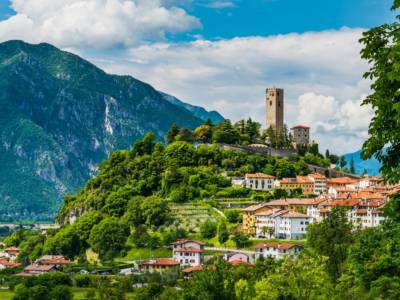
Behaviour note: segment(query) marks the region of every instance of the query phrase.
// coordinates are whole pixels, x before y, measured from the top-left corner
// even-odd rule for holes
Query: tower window
[[[281,107],[281,103],[279,101],[278,103],[278,107]]]
[[[270,106],[272,106],[272,101],[270,101]]]

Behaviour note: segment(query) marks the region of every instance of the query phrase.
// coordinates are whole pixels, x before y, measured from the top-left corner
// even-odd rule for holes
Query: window
[[[271,102],[273,101],[270,101],[270,105],[271,107],[273,103]]]

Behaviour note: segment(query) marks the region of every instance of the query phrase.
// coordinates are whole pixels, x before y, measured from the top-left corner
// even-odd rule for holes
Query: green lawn
[[[172,257],[172,251],[169,249],[165,248],[161,248],[153,250],[147,248],[139,249],[133,248],[128,252],[127,256],[123,257],[116,258],[117,263],[118,262],[125,262],[135,260],[145,259],[156,258],[168,258]]]
[[[6,290],[0,290],[0,299],[3,300],[11,300],[14,294],[12,291]]]
[[[85,295],[87,291],[87,289],[73,288],[73,290],[74,300],[86,300]],[[11,300],[14,294],[12,291],[6,290],[0,290],[0,299],[3,300]],[[127,299],[133,299],[133,298],[132,294],[127,294]]]

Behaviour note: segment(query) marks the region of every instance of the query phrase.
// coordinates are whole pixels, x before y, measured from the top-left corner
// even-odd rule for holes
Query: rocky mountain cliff
[[[44,220],[53,218],[61,203],[64,194],[75,191],[96,172],[96,165],[107,157],[113,150],[129,148],[133,142],[149,131],[153,131],[157,138],[162,140],[172,124],[192,128],[197,126],[203,121],[181,105],[176,105],[166,100],[166,95],[157,91],[149,85],[131,77],[110,75],[77,56],[60,50],[48,44],[31,45],[20,41],[10,41],[0,44],[0,221],[31,220]]]

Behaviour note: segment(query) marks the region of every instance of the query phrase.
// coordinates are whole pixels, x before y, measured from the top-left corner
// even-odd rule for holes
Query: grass
[[[14,294],[12,291],[8,290],[0,290],[0,299],[3,300],[11,300],[13,298]]]
[[[127,254],[127,256],[123,257],[116,258],[117,263],[118,262],[126,262],[136,260],[155,258],[165,258],[172,257],[172,252],[170,249],[164,248],[160,248],[153,250],[146,248],[141,249],[133,248]]]
[[[73,288],[72,290],[74,297],[73,299],[76,300],[85,300],[87,299],[85,295],[88,290],[89,289],[77,288]],[[0,290],[0,299],[3,300],[10,300],[13,298],[14,294],[15,293],[9,290]],[[127,300],[133,299],[133,295],[132,293],[128,293],[127,296]]]

